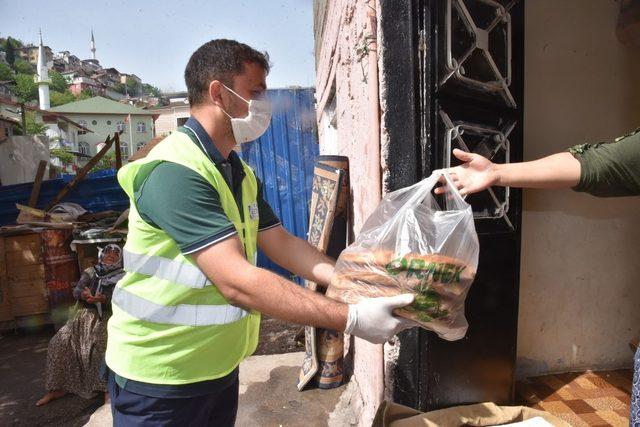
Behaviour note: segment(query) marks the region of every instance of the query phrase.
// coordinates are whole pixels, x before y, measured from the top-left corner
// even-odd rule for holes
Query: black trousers
[[[239,382],[237,378],[229,387],[212,394],[188,398],[164,398],[150,397],[130,392],[119,387],[114,378],[113,373],[109,373],[108,383],[114,427],[145,426],[207,426],[234,427],[238,406]]]

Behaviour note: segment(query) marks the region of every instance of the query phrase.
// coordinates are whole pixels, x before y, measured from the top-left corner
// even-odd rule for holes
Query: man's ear
[[[209,96],[212,103],[223,108],[224,102],[222,98],[223,84],[218,80],[213,80],[209,86]]]

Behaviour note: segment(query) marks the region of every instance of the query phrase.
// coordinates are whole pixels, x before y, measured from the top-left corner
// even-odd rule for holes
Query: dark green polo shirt
[[[581,175],[578,185],[574,187],[574,191],[586,192],[599,197],[627,196],[640,195],[640,127],[634,131],[610,143],[580,144],[568,149],[581,164]]]
[[[184,166],[170,162],[161,162],[150,172],[144,182],[134,182],[134,195],[137,208],[142,218],[151,225],[162,229],[176,242],[183,254],[190,254],[236,234],[235,228],[223,210],[218,192],[209,182],[196,172]],[[242,202],[242,189],[241,184],[244,177],[244,171],[238,154],[232,151],[228,159],[224,159],[199,123],[191,117],[179,131],[186,133],[212,160],[227,182],[239,207]],[[257,202],[259,214],[259,231],[264,231],[281,223],[263,196],[262,184],[258,179],[258,193]],[[241,215],[244,210],[240,208]]]

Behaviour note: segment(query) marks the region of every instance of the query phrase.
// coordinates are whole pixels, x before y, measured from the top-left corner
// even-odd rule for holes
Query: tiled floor
[[[546,411],[563,419],[573,426],[577,427],[586,426],[622,426],[627,427],[629,423],[629,411],[632,375],[632,370],[617,370],[612,371],[557,374],[531,378],[526,382],[518,382],[516,386],[516,394],[521,404]]]

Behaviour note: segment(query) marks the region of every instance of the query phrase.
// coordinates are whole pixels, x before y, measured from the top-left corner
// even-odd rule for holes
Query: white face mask
[[[269,126],[271,118],[271,103],[265,100],[250,100],[248,101],[228,87],[223,84],[226,89],[241,99],[249,104],[248,115],[243,118],[232,118],[223,108],[222,110],[231,120],[232,129],[236,142],[240,144],[254,140],[262,136]]]

